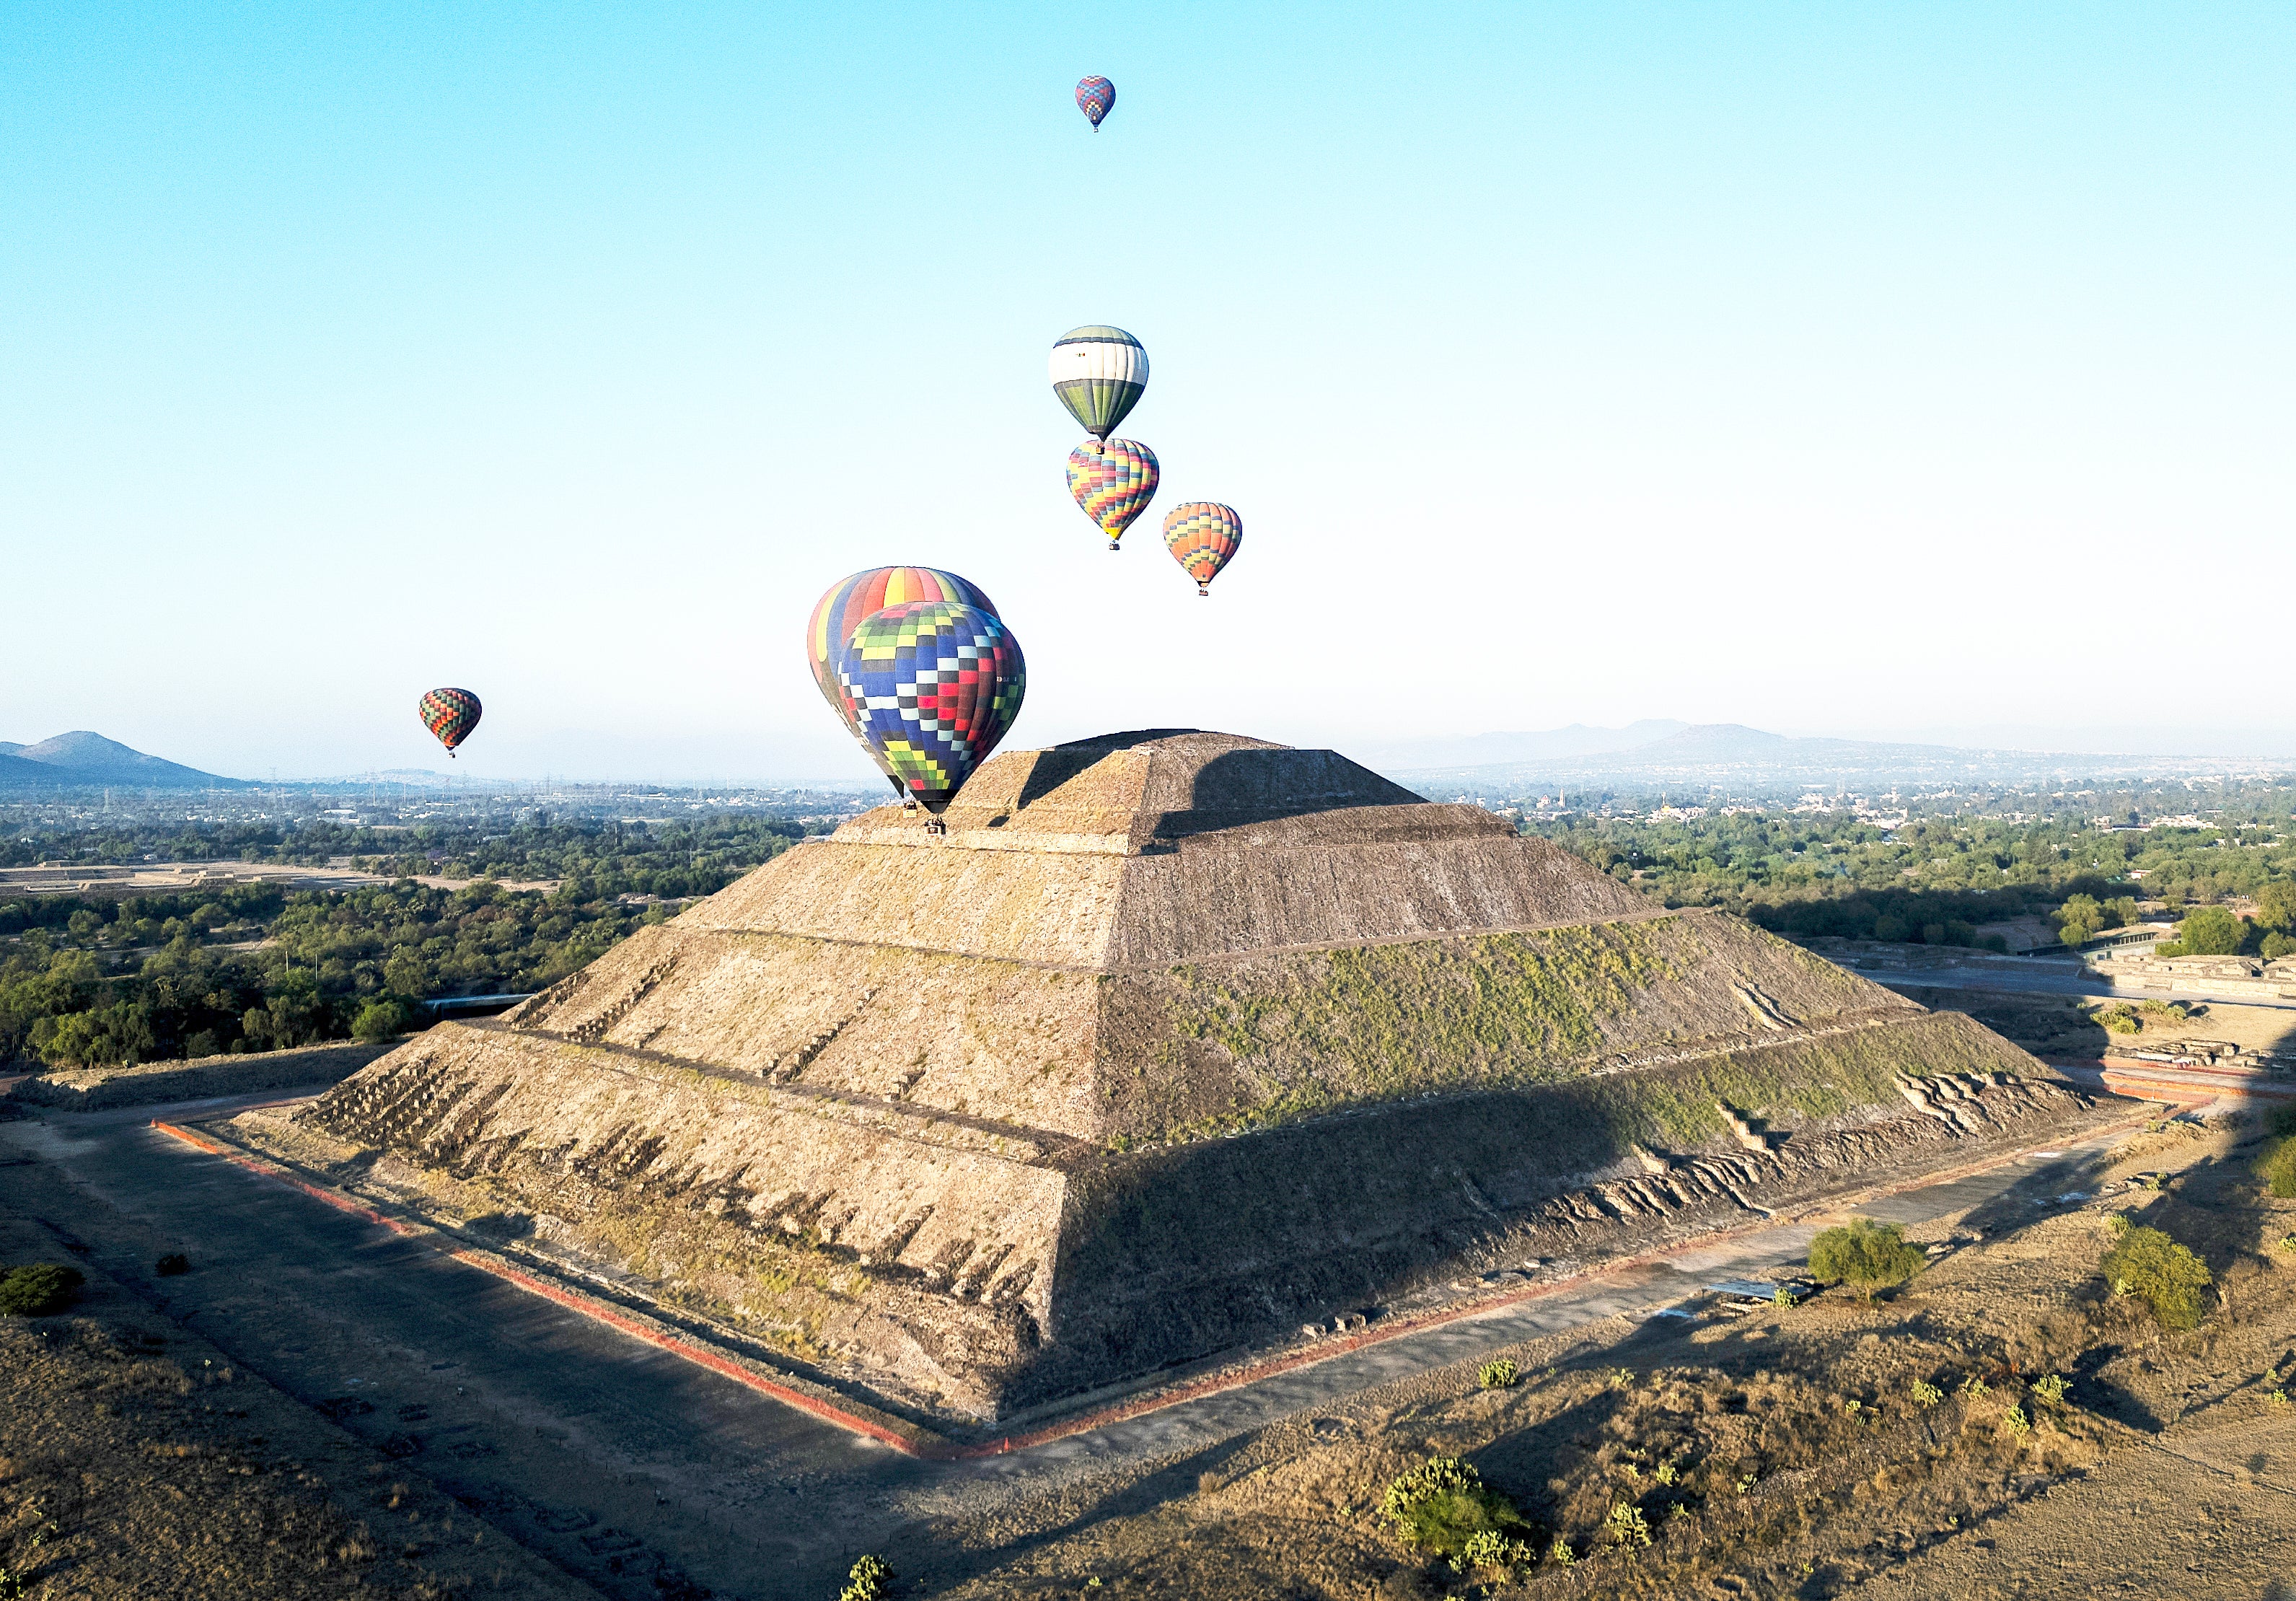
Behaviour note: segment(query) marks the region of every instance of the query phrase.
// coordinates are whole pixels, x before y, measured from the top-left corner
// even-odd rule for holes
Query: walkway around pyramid
[[[292,1153],[367,1187],[621,1277],[916,1416],[986,1421],[1093,1387],[1420,1301],[1461,1277],[1587,1261],[1731,1224],[1828,1189],[1947,1166],[2080,1121],[2085,1103],[2037,1062],[1960,1014],[1935,1014],[1720,912],[1667,909],[1474,806],[1431,804],[1336,754],[1198,731],[1150,731],[996,756],[966,785],[933,836],[922,815],[887,806],[792,850],[672,921],[641,932],[493,1026],[441,1024],[373,1063],[295,1116]]]

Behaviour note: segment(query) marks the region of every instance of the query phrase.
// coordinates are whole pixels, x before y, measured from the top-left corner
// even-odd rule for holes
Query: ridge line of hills
[[[29,745],[0,740],[0,791],[62,790],[110,785],[147,789],[243,789],[256,787],[250,782],[217,776],[146,754],[93,732],[82,730],[65,733]]]

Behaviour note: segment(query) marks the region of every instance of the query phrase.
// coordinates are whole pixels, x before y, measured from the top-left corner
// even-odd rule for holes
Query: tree
[[[1926,1266],[1926,1254],[1918,1247],[1905,1241],[1901,1225],[1877,1223],[1869,1219],[1853,1218],[1849,1225],[1824,1230],[1811,1242],[1808,1268],[1812,1277],[1828,1283],[1846,1282],[1870,1303],[1878,1290],[1907,1282]]]
[[[2179,924],[2178,940],[2186,955],[2202,956],[2234,955],[2239,951],[2247,932],[2243,921],[2223,907],[2203,907],[2193,912]]]
[[[2061,939],[2067,946],[2076,946],[2091,938],[2105,925],[2103,907],[2095,897],[2085,894],[2077,894],[2068,898],[2056,913]]]
[[[2282,881],[2265,885],[2257,891],[2255,898],[2258,908],[2255,923],[2259,929],[2284,935],[2296,935],[2296,881]]]
[[[2115,1295],[2135,1294],[2150,1303],[2162,1328],[2173,1331],[2189,1330],[2197,1325],[2202,1310],[2199,1293],[2212,1282],[2209,1268],[2193,1252],[2155,1227],[2128,1227],[2101,1263],[2101,1270]]]

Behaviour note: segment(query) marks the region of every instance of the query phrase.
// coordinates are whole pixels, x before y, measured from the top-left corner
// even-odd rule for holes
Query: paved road
[[[76,1114],[0,1125],[0,1143],[45,1161],[1,1171],[12,1195],[32,1195],[46,1219],[90,1247],[90,1260],[279,1387],[311,1403],[335,1402],[344,1426],[393,1451],[519,1539],[617,1597],[661,1601],[657,1580],[678,1572],[728,1598],[834,1595],[845,1564],[863,1549],[888,1553],[898,1570],[943,1583],[996,1558],[936,1548],[924,1523],[963,1500],[1084,1478],[1140,1460],[1182,1456],[1365,1388],[1616,1316],[1647,1318],[1698,1295],[1708,1283],[1800,1261],[1811,1228],[1782,1224],[1656,1265],[1619,1272],[1023,1452],[960,1464],[923,1463],[862,1441],[291,1189],[153,1132],[152,1116],[184,1121],[262,1098]],[[1903,1195],[1863,1210],[1905,1221],[2000,1199],[2021,1182],[2048,1204],[2077,1150]],[[159,1280],[148,1269],[160,1252],[181,1250],[196,1266],[189,1277]]]
[[[1852,971],[1888,987],[1899,989],[1952,989],[2013,993],[2034,993],[2097,998],[2170,998],[2171,992],[2124,985],[2062,965],[2026,971],[1989,965],[1972,965],[1966,967],[1931,969],[1899,969],[1853,966]],[[2172,998],[2206,1003],[2296,1010],[2296,1002],[2240,995],[2220,995],[2177,989]]]

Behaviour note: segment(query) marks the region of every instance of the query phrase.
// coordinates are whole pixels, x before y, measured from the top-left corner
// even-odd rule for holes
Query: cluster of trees
[[[382,1038],[420,1024],[428,999],[537,989],[585,965],[636,928],[672,915],[676,907],[623,898],[707,894],[788,847],[804,831],[795,825],[734,818],[713,820],[671,842],[632,830],[537,828],[511,868],[524,873],[546,861],[562,880],[554,892],[509,891],[490,877],[446,890],[404,880],[348,891],[290,892],[258,884],[201,895],[132,898],[112,904],[62,895],[0,901],[0,1063],[122,1063],[284,1047],[355,1035]],[[472,840],[472,850],[515,842]]]
[[[2223,907],[2203,907],[2192,911],[2179,923],[2177,940],[2156,947],[2156,954],[2166,956],[2259,955],[2269,961],[2296,954],[2296,881],[2267,884],[2256,894],[2256,915],[2243,917]]]
[[[1845,815],[1750,810],[1690,819],[1570,817],[1527,825],[1622,881],[1635,882],[1671,906],[1719,905],[1780,932],[1969,945],[1981,924],[2045,912],[2084,935],[2136,920],[2131,871],[2143,873],[2142,888],[2177,911],[2232,895],[2284,893],[2296,876],[2296,842],[2258,825],[2108,833],[2075,817],[2030,821],[1956,817],[1925,817],[1889,831]],[[2261,917],[2248,938],[2259,944],[2274,932]]]

